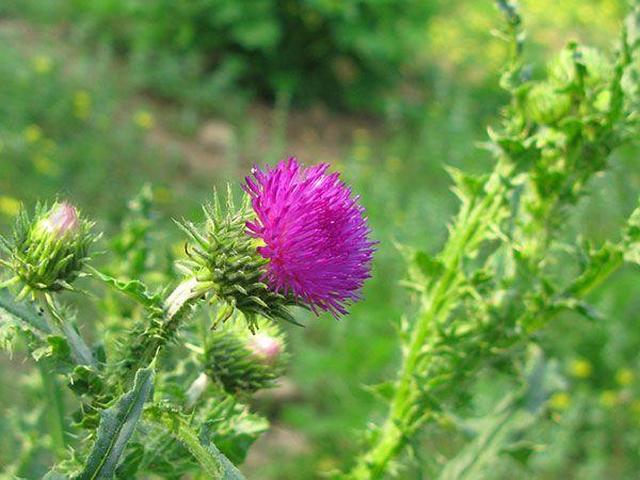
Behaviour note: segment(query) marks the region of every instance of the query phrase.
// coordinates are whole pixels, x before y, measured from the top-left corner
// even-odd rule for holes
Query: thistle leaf
[[[244,476],[225,455],[221,453],[217,447],[202,435],[198,435],[190,423],[188,418],[178,411],[173,411],[159,406],[155,406],[148,411],[155,422],[166,429],[187,448],[200,465],[207,478],[214,480],[244,480]]]
[[[6,290],[0,290],[0,322],[8,321],[11,319],[18,322],[19,326],[28,330],[38,337],[43,339],[53,333],[43,318],[33,306],[24,302],[19,302]]]
[[[114,289],[132,298],[145,307],[150,309],[161,308],[162,304],[162,300],[160,295],[156,293],[151,293],[143,282],[136,280],[125,281],[119,280],[107,274],[105,274],[95,269],[91,269],[93,275]]]
[[[138,370],[136,374],[133,388],[119,399],[116,404],[102,412],[96,440],[83,471],[75,480],[104,480],[112,478],[128,442],[134,431],[142,413],[144,404],[151,395],[153,387],[154,369],[151,365],[150,367]]]

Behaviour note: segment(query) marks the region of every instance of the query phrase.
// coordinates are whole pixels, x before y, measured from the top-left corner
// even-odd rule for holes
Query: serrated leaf
[[[363,387],[383,402],[390,402],[394,395],[396,390],[395,383],[388,381],[377,384]]]
[[[439,275],[444,271],[444,266],[441,261],[436,259],[427,253],[423,251],[417,251],[414,256],[414,263],[418,268],[423,275],[428,278],[434,277]]]
[[[136,477],[136,474],[141,463],[144,457],[144,446],[138,442],[130,446],[128,454],[126,456],[117,468],[115,474],[116,479],[121,480],[128,480]]]
[[[455,480],[484,478],[487,468],[497,463],[501,454],[506,453],[518,456],[520,460],[525,462],[528,457],[525,449],[527,445],[522,442],[522,434],[536,422],[538,417],[545,411],[544,406],[549,394],[557,384],[557,372],[554,362],[546,362],[539,348],[531,348],[527,366],[527,381],[524,388],[519,391],[506,393],[493,412],[478,419],[460,421],[460,429],[473,435],[473,439],[461,450],[459,454],[447,463],[440,476],[440,480]]]
[[[149,414],[156,423],[162,426],[184,445],[199,463],[207,478],[214,480],[244,480],[244,476],[235,466],[209,439],[202,435],[198,435],[191,425],[189,419],[178,411],[166,409],[159,404],[148,410]]]
[[[485,186],[488,179],[488,175],[474,175],[466,173],[461,170],[454,167],[447,167],[446,170],[455,182],[454,193],[459,197],[461,201],[466,202],[478,197],[484,193]]]
[[[162,299],[160,295],[156,293],[151,293],[143,282],[136,280],[123,281],[94,269],[93,268],[91,273],[108,285],[120,292],[125,294],[144,306],[148,308],[161,308],[162,304]]]
[[[251,446],[269,427],[269,421],[261,416],[251,412],[247,407],[236,402],[234,398],[229,407],[217,412],[217,408],[211,413],[219,418],[204,423],[199,435],[202,444],[207,444],[213,441],[220,451],[235,464],[241,464],[245,460]]]
[[[541,446],[530,441],[522,440],[511,445],[503,449],[503,452],[507,454],[523,466],[526,466],[528,462],[531,455],[537,451],[541,450]]]
[[[95,443],[82,473],[75,480],[105,480],[113,478],[116,469],[129,440],[134,432],[143,410],[144,404],[150,396],[153,390],[154,368],[150,366],[136,372],[133,388],[125,394],[111,407],[101,412],[101,418]]]
[[[47,345],[36,349],[32,351],[32,356],[36,361],[40,361],[43,358],[53,358],[58,361],[68,364],[73,364],[71,356],[71,350],[66,338],[56,335],[51,335],[46,338]]]

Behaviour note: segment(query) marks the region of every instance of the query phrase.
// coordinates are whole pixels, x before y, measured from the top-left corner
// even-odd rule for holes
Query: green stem
[[[129,345],[128,349],[123,357],[123,363],[125,370],[125,376],[132,377],[133,373],[149,364],[160,350],[174,337],[191,306],[197,299],[201,297],[210,289],[210,285],[199,281],[193,277],[182,281],[167,298],[164,307],[164,315],[158,319],[151,319],[151,323],[144,332],[135,337],[133,343]]]
[[[359,480],[380,478],[386,470],[390,461],[404,448],[411,435],[429,415],[422,412],[418,418],[412,411],[415,401],[420,394],[415,384],[414,375],[417,370],[418,364],[428,358],[427,338],[432,328],[442,323],[449,315],[451,308],[462,293],[459,287],[463,279],[461,264],[469,245],[489,228],[506,192],[506,187],[499,179],[509,171],[500,161],[486,185],[486,194],[481,201],[473,205],[465,205],[458,218],[458,223],[444,249],[441,257],[445,266],[444,273],[432,283],[425,295],[422,311],[413,329],[400,371],[394,396],[391,402],[388,416],[382,427],[372,448],[359,461],[348,477]]]
[[[241,473],[213,444],[203,445],[197,433],[184,418],[163,415],[158,419],[154,421],[165,428],[188,449],[200,465],[208,479],[243,480],[244,476]]]
[[[465,232],[481,227],[476,220],[477,215],[472,214],[467,217],[458,239],[452,237],[445,248],[443,255],[449,262],[444,262],[447,268],[445,274],[434,283],[427,298],[423,311],[416,324],[401,368],[396,390],[390,406],[389,414],[380,431],[377,440],[368,453],[361,457],[347,478],[362,480],[381,478],[392,459],[400,453],[410,439],[411,435],[430,415],[422,413],[420,417],[413,418],[412,408],[420,393],[414,384],[414,373],[417,369],[419,362],[428,359],[427,338],[431,328],[448,315],[450,311],[449,305],[456,300],[459,293],[458,285],[462,278],[459,267],[460,255],[470,238]],[[597,262],[597,267],[588,268],[586,273],[579,277],[561,295],[579,299],[587,295],[621,267],[624,262],[623,252],[615,247],[604,263]],[[557,311],[552,301],[532,315],[541,319],[540,326],[546,324]],[[487,208],[487,203],[483,202],[477,206],[477,210]],[[518,323],[527,324],[522,318]],[[458,246],[451,249],[449,245]]]
[[[86,343],[71,324],[62,317],[58,310],[52,297],[45,293],[37,293],[36,297],[46,313],[53,326],[58,328],[68,341],[72,355],[77,363],[83,365],[88,365],[96,367],[96,362],[92,354],[90,349]]]

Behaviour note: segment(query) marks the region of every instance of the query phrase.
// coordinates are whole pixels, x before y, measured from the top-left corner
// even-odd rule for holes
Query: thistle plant
[[[266,429],[266,420],[250,412],[242,403],[258,390],[275,386],[287,366],[286,339],[277,321],[295,322],[295,308],[330,312],[335,317],[346,314],[348,305],[360,298],[360,290],[369,274],[374,246],[359,199],[324,165],[304,167],[292,158],[264,170],[254,169],[254,179],[247,179],[241,203],[234,202],[231,186],[224,203],[217,197],[203,208],[205,219],[201,225],[187,220],[176,222],[186,235],[185,258],[161,277],[164,284],[153,290],[144,282],[152,261],[148,244],[151,218],[148,189],[132,203],[132,217],[123,224],[124,231],[112,242],[117,261],[97,268],[89,263],[89,246],[97,239],[91,223],[83,219],[69,203],[61,202],[48,209],[39,205],[32,219],[24,212],[18,217],[13,240],[3,240],[3,264],[9,277],[2,285],[0,304],[3,338],[25,338],[33,359],[42,363],[43,382],[50,382],[52,372],[59,409],[52,434],[59,463],[46,478],[129,478],[150,474],[173,479],[189,473],[208,478],[243,478],[233,463],[241,463],[250,444]],[[90,345],[83,338],[71,310],[59,295],[62,290],[82,294],[75,281],[88,274],[128,299],[129,305],[109,296],[102,302],[108,313],[105,325],[110,337]],[[62,375],[80,404],[72,420],[63,413]],[[66,433],[71,428],[81,441],[72,441]]]
[[[503,357],[517,363],[517,353],[536,340],[535,336],[557,313],[568,310],[587,316],[593,311],[584,298],[626,261],[637,263],[637,209],[624,227],[619,240],[596,247],[575,239],[568,244],[560,238],[568,211],[587,193],[590,179],[608,168],[608,156],[619,146],[634,140],[638,132],[637,62],[639,14],[637,7],[626,21],[614,61],[592,49],[571,43],[550,63],[546,79],[533,80],[524,65],[522,22],[514,3],[501,0],[497,2],[507,21],[498,35],[509,43],[510,60],[500,83],[512,95],[499,128],[489,130],[490,141],[484,145],[497,159],[490,175],[474,176],[451,169],[462,208],[449,228],[449,237],[438,254],[433,255],[418,249],[402,247],[409,264],[408,286],[418,294],[419,308],[412,321],[404,320],[401,329],[402,359],[396,380],[376,387],[388,404],[387,418],[370,433],[368,447],[345,478],[375,479],[400,470],[398,459],[425,426],[448,422],[468,400],[466,387],[477,374]],[[444,478],[480,478],[465,474],[472,471],[488,457],[495,461],[495,449],[473,450],[473,457],[452,458],[439,472]],[[554,269],[560,259],[567,270],[567,251],[572,254],[578,274],[560,282]]]
[[[90,248],[98,239],[94,225],[67,202],[36,206],[34,215],[19,214],[11,238],[1,238],[0,346],[26,349],[38,366],[50,400],[43,413],[50,425],[49,436],[26,444],[22,459],[48,448],[56,462],[46,479],[244,478],[238,469],[252,444],[269,426],[248,404],[257,391],[275,386],[285,371],[289,357],[284,322],[298,324],[304,311],[344,320],[369,278],[376,246],[361,201],[328,165],[305,166],[292,157],[273,166],[255,167],[239,188],[229,188],[223,201],[217,194],[203,209],[204,221],[176,221],[184,236],[184,259],[162,263],[163,253],[153,241],[155,220],[149,188],[131,203],[129,216],[98,265],[91,260]],[[587,297],[625,263],[640,264],[640,207],[631,214],[617,237],[597,244],[575,237],[565,227],[570,212],[589,192],[594,178],[609,169],[612,153],[638,136],[640,11],[634,8],[625,25],[614,57],[572,42],[549,63],[542,78],[533,78],[523,61],[523,23],[513,3],[497,1],[506,21],[497,35],[508,43],[509,60],[500,82],[510,97],[498,126],[491,129],[485,147],[496,159],[491,173],[475,176],[450,168],[461,205],[438,254],[407,245],[398,246],[408,265],[404,283],[417,301],[399,324],[400,361],[396,378],[370,388],[384,400],[386,417],[367,432],[362,452],[339,478],[372,479],[404,474],[420,432],[446,426],[463,430],[471,438],[456,454],[424,463],[425,476],[447,479],[482,478],[502,450],[515,449],[510,437],[522,437],[542,415],[554,385],[537,336],[562,311],[599,319]],[[465,425],[471,382],[499,364],[518,384],[481,427]],[[84,302],[97,301],[104,316],[89,323],[71,301],[82,295]],[[20,463],[8,473],[20,475]]]

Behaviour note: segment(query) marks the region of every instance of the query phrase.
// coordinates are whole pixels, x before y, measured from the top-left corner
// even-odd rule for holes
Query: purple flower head
[[[275,168],[267,167],[263,170],[256,167],[252,170],[253,176],[246,178],[245,190],[250,196],[257,219],[247,223],[248,234],[261,240],[264,244],[258,248],[258,253],[268,260],[266,280],[270,287],[282,293],[291,294],[307,303],[316,314],[319,309],[327,311],[336,317],[346,313],[349,304],[359,299],[364,281],[370,277],[370,273],[374,242],[369,239],[370,233],[363,207],[358,203],[359,197],[353,196],[350,188],[340,181],[338,173],[328,173],[329,164],[321,164],[311,167],[303,167],[293,157],[279,163]]]

